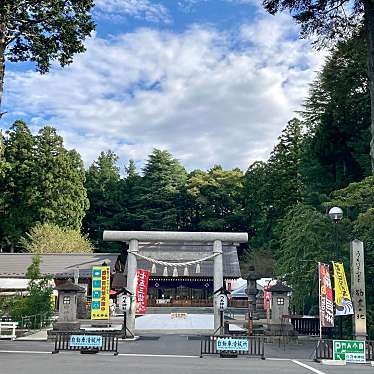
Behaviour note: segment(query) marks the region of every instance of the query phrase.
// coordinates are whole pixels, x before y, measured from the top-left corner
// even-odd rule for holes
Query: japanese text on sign
[[[248,339],[230,338],[217,338],[216,343],[217,352],[218,351],[248,351],[249,349]]]
[[[91,315],[91,319],[109,319],[109,304],[110,282],[110,267],[106,266],[102,266],[100,267],[93,267],[92,272],[92,292]]]
[[[349,340],[333,340],[333,360],[344,361],[350,363],[365,363],[366,361],[365,345],[365,341]]]
[[[319,263],[319,282],[320,292],[319,290],[320,296],[320,318],[322,327],[333,327],[334,325],[333,295],[329,269],[328,265]]]
[[[86,347],[101,348],[102,346],[102,336],[94,335],[71,335],[69,341],[69,346],[72,347]]]
[[[140,314],[141,315],[145,314],[147,307],[147,293],[148,287],[149,271],[141,269],[140,268],[137,272],[137,278],[136,299],[136,314]]]

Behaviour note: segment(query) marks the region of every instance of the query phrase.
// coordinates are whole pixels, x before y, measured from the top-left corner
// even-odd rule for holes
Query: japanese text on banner
[[[320,310],[320,318],[322,327],[333,327],[334,325],[333,297],[331,281],[330,277],[329,268],[326,264],[319,263],[319,272],[320,304],[319,302]]]
[[[110,267],[106,266],[97,266],[92,268],[92,291],[91,314],[91,319],[109,319],[109,304],[110,282]]]
[[[145,314],[147,307],[147,291],[148,287],[149,271],[141,269],[140,268],[137,272],[137,277],[136,298],[136,314],[141,315]]]

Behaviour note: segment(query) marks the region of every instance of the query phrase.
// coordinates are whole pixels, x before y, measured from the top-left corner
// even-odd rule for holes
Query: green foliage
[[[42,224],[38,224],[32,228],[26,235],[27,236],[20,239],[20,245],[26,252],[37,253],[90,253],[94,251],[94,248],[90,241],[77,230],[66,228],[62,228],[54,224],[48,223],[44,223]]]
[[[144,174],[139,192],[138,205],[139,213],[143,222],[141,227],[145,230],[176,230],[179,226],[177,211],[175,203],[181,190],[187,179],[187,174],[184,168],[180,164],[169,152],[155,149],[149,157],[143,170]]]
[[[2,0],[0,4],[0,104],[3,84],[5,56],[12,62],[25,61],[33,61],[36,65],[37,71],[44,74],[48,71],[53,60],[57,60],[62,67],[71,63],[74,54],[85,51],[84,40],[91,34],[95,26],[90,13],[94,4],[92,0],[43,0],[37,1],[15,0]]]
[[[50,283],[51,278],[47,276],[43,276],[40,272],[40,263],[41,261],[40,256],[36,255],[33,258],[32,263],[27,270],[26,276],[29,280],[28,292],[28,296],[17,296],[9,300],[8,308],[9,308],[11,317],[15,320],[20,321],[22,317],[42,314],[48,317],[52,315],[51,297],[53,289]]]
[[[38,222],[50,222],[61,226],[79,230],[84,215],[89,203],[84,185],[85,179],[85,173],[82,160],[76,151],[69,151],[64,148],[62,138],[56,134],[56,130],[50,127],[46,127],[40,130],[38,136],[33,136],[24,122],[18,121],[10,129],[5,140],[4,159],[8,166],[2,176],[0,174],[0,192],[3,197],[2,219],[0,221],[0,231],[3,247],[10,249],[17,248],[20,237]]]
[[[327,215],[322,214],[312,207],[300,204],[290,210],[281,223],[281,232],[280,249],[276,256],[276,272],[279,276],[284,277],[293,289],[293,294],[292,301],[297,310],[307,313],[312,312],[308,309],[313,305],[318,305],[317,266],[317,261],[329,263],[332,259],[332,253],[335,247],[333,225]]]
[[[216,165],[207,172],[197,170],[192,172],[189,176],[186,185],[186,196],[188,200],[190,212],[190,225],[193,230],[206,231],[230,231],[239,229],[242,218],[242,208],[243,172],[239,169],[234,169],[226,171],[220,166]]]
[[[351,182],[358,181],[371,174],[371,169],[369,153],[370,131],[370,100],[367,73],[367,43],[360,35],[338,44],[333,50],[317,79],[313,84],[308,98],[305,105],[304,117],[308,132],[303,161],[303,172],[310,192],[324,194],[328,194],[335,189],[343,188]]]
[[[360,213],[364,213],[370,209],[374,207],[374,176],[371,176],[364,179],[360,182],[350,183],[346,188],[332,192],[332,199],[324,205],[329,207],[336,206],[340,206],[341,208],[345,208],[349,215],[351,219],[356,219]]]
[[[112,151],[102,152],[97,160],[93,162],[86,173],[86,180],[85,185],[90,203],[90,207],[84,219],[83,224],[84,230],[90,237],[98,247],[110,251],[116,247],[111,243],[102,242],[102,233],[104,229],[118,229],[116,226],[116,216],[121,212],[120,195],[120,176],[119,169],[116,165],[118,158]]]

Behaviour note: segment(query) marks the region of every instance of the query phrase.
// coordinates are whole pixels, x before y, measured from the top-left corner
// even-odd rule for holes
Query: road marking
[[[297,360],[292,360],[292,362],[309,370],[317,374],[325,374],[325,373],[308,365],[301,362]]]
[[[201,356],[183,355],[171,355],[163,354],[165,355],[159,354],[145,354],[127,353],[119,353],[118,356],[124,356],[143,357],[151,357],[170,358],[198,358]]]
[[[51,354],[51,352],[49,351],[33,351],[17,350],[0,350],[0,353],[20,353],[37,354]]]

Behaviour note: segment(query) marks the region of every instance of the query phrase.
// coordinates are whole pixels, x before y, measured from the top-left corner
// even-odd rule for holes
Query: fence
[[[101,352],[114,352],[114,355],[118,355],[118,339],[121,333],[117,332],[113,332],[93,331],[88,332],[66,331],[57,331],[55,337],[55,344],[53,353],[59,353],[59,351],[71,351],[90,352],[94,353]],[[70,339],[72,335],[87,336],[93,336],[93,335],[102,337],[102,345],[99,347],[92,347],[88,345],[86,347],[83,343],[79,346],[70,346]]]
[[[318,336],[320,327],[319,324],[319,317],[310,316],[290,315],[284,315],[282,319],[283,321],[289,320],[293,326],[294,330],[300,335]],[[332,338],[333,334],[333,328],[322,328],[322,335],[327,338]]]
[[[319,361],[323,359],[333,359],[333,340],[331,339],[323,339],[318,341],[315,350],[315,361]],[[369,361],[373,361],[374,359],[374,341],[366,341],[366,360]]]
[[[212,354],[221,354],[223,353],[239,355],[256,356],[261,357],[261,359],[265,359],[264,346],[264,339],[260,337],[237,336],[233,337],[228,335],[221,335],[219,336],[201,336],[200,357],[203,357],[203,355]],[[248,343],[248,350],[237,350],[231,351],[217,350],[217,340],[220,338],[237,339],[246,340]]]
[[[42,328],[50,326],[50,325],[52,321],[52,317],[47,313],[43,313],[45,314],[39,314],[21,317],[21,319],[19,322],[19,328],[26,329],[42,329]]]

